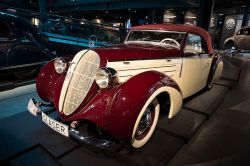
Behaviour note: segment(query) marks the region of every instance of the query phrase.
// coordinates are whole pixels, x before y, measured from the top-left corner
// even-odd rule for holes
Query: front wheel
[[[234,50],[236,49],[235,44],[233,42],[229,42],[225,45],[225,49]]]
[[[141,147],[149,140],[153,133],[157,124],[159,116],[160,108],[160,106],[158,101],[156,98],[149,102],[146,103],[147,105],[143,107],[143,108],[137,118],[136,122],[134,126],[131,142],[132,146],[135,148],[139,148]]]

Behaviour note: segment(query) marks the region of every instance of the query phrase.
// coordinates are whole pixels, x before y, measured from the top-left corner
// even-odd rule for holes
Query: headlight
[[[95,79],[95,80],[98,86],[103,89],[104,88],[106,88],[110,85],[117,84],[119,82],[117,77],[117,73],[116,70],[115,70],[111,68],[101,68],[99,69],[98,70],[96,74]]]
[[[67,64],[64,58],[60,57],[58,59],[57,57],[54,61],[54,67],[55,69],[58,74],[62,74],[66,69],[67,68]]]
[[[110,79],[109,81],[109,75],[108,71],[102,68],[101,68],[99,69],[98,70],[96,74],[95,79],[95,80],[97,84],[100,88],[104,88],[108,87]]]

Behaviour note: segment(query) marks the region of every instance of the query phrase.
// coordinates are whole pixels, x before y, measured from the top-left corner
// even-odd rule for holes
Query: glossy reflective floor
[[[159,120],[156,130],[150,141],[141,149],[131,151],[124,147],[119,149],[112,149],[109,151],[102,151],[94,149],[81,145],[58,134],[50,129],[38,118],[33,116],[26,111],[28,100],[32,97],[37,98],[34,84],[17,88],[0,93],[0,165],[6,164],[19,165],[102,165],[154,165],[244,165],[250,165],[248,160],[250,145],[250,109],[249,105],[250,99],[250,85],[249,64],[247,59],[225,57],[225,69],[223,73],[223,79],[217,82],[211,90],[207,92],[202,92],[186,100],[180,113],[172,120],[168,120],[166,115],[162,115]],[[241,76],[239,82],[237,81],[239,72],[241,67]]]

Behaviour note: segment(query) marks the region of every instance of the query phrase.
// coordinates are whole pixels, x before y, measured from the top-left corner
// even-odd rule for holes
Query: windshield
[[[167,31],[154,31],[150,30],[144,31],[139,30],[141,31],[131,31],[126,41],[127,42],[141,42],[154,44],[166,46],[173,46],[179,49],[181,44],[186,32]]]

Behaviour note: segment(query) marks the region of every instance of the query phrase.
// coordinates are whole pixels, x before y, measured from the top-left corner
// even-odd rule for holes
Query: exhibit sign
[[[242,22],[242,17],[243,19],[242,15],[229,15],[225,17],[224,24],[221,37],[220,46],[222,50],[225,39],[229,38],[229,37],[233,36],[236,31],[241,28]]]
[[[226,29],[233,29],[234,28],[236,24],[236,20],[234,18],[230,18],[226,20],[225,25]]]
[[[176,23],[176,15],[174,11],[172,10],[165,10],[163,16],[163,23],[166,24],[172,24]]]

